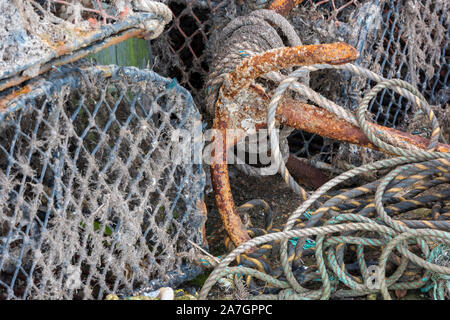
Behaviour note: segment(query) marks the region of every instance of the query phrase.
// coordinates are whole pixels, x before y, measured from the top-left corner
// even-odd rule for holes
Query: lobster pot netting
[[[439,120],[443,133],[440,140],[448,142],[450,129],[448,102],[450,98],[448,78],[450,73],[449,66],[449,47],[450,35],[449,31],[450,19],[448,2],[439,0],[403,1],[367,1],[350,14],[346,27],[354,26],[347,41],[360,51],[361,56],[356,63],[389,79],[398,78],[407,81],[417,88],[431,105]],[[429,137],[431,133],[430,122],[422,111],[403,97],[390,90],[382,90],[369,106],[372,119],[376,123],[425,137]],[[340,79],[348,84],[342,87],[339,102],[349,109],[356,110],[361,92],[365,92],[377,83],[356,77],[346,81],[346,74]],[[338,155],[342,157],[344,153],[350,155],[346,160],[357,165],[379,159],[380,153],[357,150],[343,145],[338,147]]]
[[[206,218],[201,206],[204,176],[200,161],[193,161],[193,154],[202,148],[202,140],[180,144],[180,135],[187,130],[201,134],[202,127],[199,114],[189,93],[174,81],[159,76],[152,71],[110,66],[66,69],[48,78],[35,81],[31,92],[18,98],[0,114],[0,248],[0,299],[24,298],[45,299],[103,298],[108,293],[123,292],[127,295],[140,286],[169,284],[176,285],[197,275],[200,271],[193,263],[193,249],[190,243],[204,245],[203,226]]]
[[[388,78],[399,78],[415,85],[433,107],[442,127],[445,139],[449,140],[450,125],[447,106],[450,97],[448,84],[449,70],[449,6],[446,0],[391,0],[387,1],[377,0],[355,1],[334,0],[334,7],[332,1],[304,1],[290,12],[286,17],[296,30],[303,44],[329,43],[339,41],[349,43],[360,51],[360,57],[355,63]],[[155,70],[168,77],[176,77],[193,95],[198,105],[204,110],[205,84],[213,55],[222,49],[213,46],[221,31],[231,20],[257,9],[266,8],[272,1],[258,1],[254,0],[240,1],[229,0],[217,1],[170,0],[166,3],[174,13],[174,18],[160,37],[152,42]],[[289,138],[290,151],[295,155],[313,160],[324,161],[337,165],[344,164],[360,165],[383,157],[381,153],[360,148],[328,139],[296,129]],[[429,137],[429,126],[425,116],[405,99],[389,90],[384,90],[370,103],[369,110],[375,123]],[[324,70],[311,73],[310,86],[326,97],[351,110],[355,110],[361,95],[376,83],[339,71]]]

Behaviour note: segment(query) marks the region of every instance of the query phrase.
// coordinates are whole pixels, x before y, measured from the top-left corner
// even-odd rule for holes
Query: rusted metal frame
[[[50,83],[41,78],[33,78],[26,86],[22,86],[8,94],[2,97],[0,101],[0,123],[6,119],[8,119],[9,115],[16,113],[18,109],[23,108],[25,105],[24,101],[20,101],[21,98],[28,99],[37,99],[43,95],[48,89]],[[97,65],[97,66],[87,68],[90,70],[95,70],[95,72],[101,73],[104,78],[108,78],[112,76],[113,72],[110,66]],[[68,78],[62,81],[68,81],[65,83],[70,83],[71,80]],[[84,68],[80,68],[80,70],[84,71]],[[7,110],[7,112],[3,111]]]
[[[266,9],[273,10],[281,15],[285,15],[289,13],[292,9],[304,1],[305,0],[274,0]]]
[[[200,229],[200,233],[202,234],[202,244],[203,246],[207,246],[208,245],[207,240],[206,231],[206,227],[207,213],[206,202],[205,204],[204,200],[198,200],[196,204],[196,207],[199,213],[200,212],[204,217],[204,219]]]
[[[85,32],[75,29],[74,30],[78,36],[76,41],[60,45],[53,43],[47,43],[52,50],[51,52],[42,57],[39,61],[17,67],[13,69],[0,73],[0,91],[18,84],[29,79],[31,77],[23,76],[19,76],[18,74],[24,71],[29,70],[41,65],[48,64],[64,55],[70,54],[88,46],[104,40],[127,31],[138,30],[137,26],[146,20],[155,16],[153,13],[141,13],[136,16],[130,16],[123,20],[113,24],[103,26],[99,29],[89,32]],[[124,38],[123,41],[129,38]]]
[[[327,138],[360,146],[383,152],[385,151],[372,144],[361,129],[339,118],[334,114],[325,109],[290,99],[286,99],[281,101],[277,111],[276,118],[280,124],[291,127]],[[328,177],[321,170],[300,161],[294,157],[289,156],[286,166],[293,177],[303,184],[309,185],[315,188],[319,187],[328,181]],[[377,124],[370,124],[375,130],[384,132],[389,135],[394,139],[402,143],[408,143],[425,150],[429,144],[429,139],[403,132],[392,128],[388,128]],[[436,151],[441,152],[450,152],[450,145],[438,143]],[[260,129],[266,126],[261,125]],[[265,99],[268,99],[266,94]]]
[[[111,37],[82,49],[80,49],[69,55],[64,55],[57,58],[41,66],[39,70],[39,75],[49,71],[54,67],[61,66],[78,60],[86,56],[100,51],[113,45],[117,44],[126,40],[130,38],[137,37],[145,33],[144,29],[133,28],[122,32],[115,36]],[[6,89],[20,84],[32,78],[26,74],[21,76],[16,76],[0,81],[0,92]]]
[[[199,24],[199,28],[198,28],[189,36],[184,32],[180,25],[180,16],[174,18],[173,23],[176,28],[181,34],[184,37],[185,41],[182,46],[178,49],[176,51],[172,49],[173,52],[177,54],[186,48],[186,43],[189,42],[187,45],[188,48],[191,53],[195,58],[196,59],[200,59],[191,47],[191,44],[192,40],[197,34],[201,34],[201,35],[205,41],[209,41],[204,31],[205,22],[201,22],[193,13],[193,16],[196,21]]]
[[[227,105],[231,103],[239,91],[248,89],[252,84],[253,80],[267,73],[281,69],[320,63],[339,64],[354,61],[360,55],[356,49],[344,43],[328,44],[279,48],[268,51],[259,55],[250,57],[238,65],[235,70],[228,75],[228,79],[222,86],[216,104],[216,110],[213,128],[221,133],[213,140],[213,148],[215,152],[211,164],[211,178],[219,213],[225,228],[233,243],[238,246],[250,239],[246,229],[237,213],[232,196],[227,165],[227,150],[246,134],[231,141],[226,141],[226,129],[236,129],[230,127],[230,113],[227,109]],[[263,89],[257,86],[253,88],[259,90],[259,94],[265,94]]]
[[[379,151],[385,152],[372,143],[360,128],[342,119],[325,109],[290,99],[282,99],[277,109],[276,117],[280,124],[291,127],[327,138],[357,145]],[[429,143],[429,139],[407,133],[396,129],[385,127],[375,123],[368,124],[376,131],[380,131],[398,141],[404,144],[411,144],[417,147],[425,150]],[[272,98],[257,86],[250,85],[249,88],[255,93],[259,95],[262,100],[269,102]],[[450,145],[442,143],[438,143],[436,151],[441,152],[450,152]],[[258,125],[257,130],[266,127],[265,123]]]
[[[266,101],[271,99],[262,88],[252,84],[252,80],[266,73],[288,67],[318,63],[332,63],[336,64],[348,62],[357,58],[358,54],[354,48],[344,44],[332,44],[328,45],[305,46],[272,50],[257,56],[251,57],[239,65],[229,76],[230,82],[221,88],[222,93],[216,104],[216,115],[213,127],[220,130],[223,139],[215,140],[216,146],[215,150],[220,150],[211,165],[212,182],[219,211],[226,230],[234,244],[238,246],[250,239],[236,211],[232,197],[226,162],[226,151],[246,135],[236,138],[227,142],[225,129],[234,129],[229,126],[230,120],[225,101],[230,102],[241,89],[248,88],[259,95],[261,99]],[[285,98],[277,109],[277,120],[282,124],[323,136],[328,138],[351,143],[377,150],[378,148],[370,142],[361,129],[339,118],[334,114],[322,108],[309,105]],[[376,124],[371,125],[376,129],[386,132],[395,138],[425,149],[429,140],[393,129],[384,127]],[[444,152],[450,152],[450,146],[443,144],[438,144],[437,151]],[[265,126],[267,124],[260,124],[257,129]]]
[[[339,118],[334,114],[322,108],[296,101],[292,99],[283,99],[277,109],[277,118],[281,124],[321,136],[327,138],[357,145],[379,151],[385,152],[370,142],[368,138],[360,128],[353,125],[344,120]],[[382,132],[396,140],[404,144],[411,144],[419,148],[426,150],[429,143],[428,139],[391,128],[389,128],[373,123],[370,124],[374,130]],[[450,152],[450,145],[438,143],[436,151],[441,152]]]
[[[335,115],[325,109],[303,103],[290,99],[286,99],[281,102],[277,112],[277,119],[281,124],[314,134],[317,134],[326,138],[357,145],[379,151],[384,151],[371,143],[361,129],[339,118]],[[289,156],[286,166],[292,175],[301,183],[317,188],[328,181],[328,177],[319,169],[297,160],[295,157]],[[425,150],[429,144],[429,140],[422,137],[409,134],[395,129],[389,128],[376,124],[372,124],[374,129],[385,132],[400,141],[411,144]],[[450,146],[439,142],[436,150],[440,152],[450,152]],[[232,141],[226,141],[225,144],[227,150],[234,146],[241,137],[237,137]],[[259,128],[265,127],[265,125],[261,125]]]
[[[294,157],[290,155],[286,163],[287,168],[293,177],[297,179],[299,183],[304,185],[308,185],[316,189],[323,185],[329,180],[328,176],[323,173],[322,170],[316,168],[306,163],[301,161]]]
[[[213,153],[211,160],[211,179],[217,205],[224,227],[234,244],[237,246],[251,239],[236,210],[231,191],[231,187],[229,179],[229,174],[227,164],[227,150],[226,131],[227,125],[219,116],[214,121],[215,123],[216,135],[213,142],[214,144]]]
[[[253,80],[265,74],[282,69],[293,67],[311,65],[319,63],[336,64],[342,64],[356,60],[359,56],[359,52],[354,48],[342,42],[325,44],[315,45],[305,45],[294,47],[286,47],[270,50],[262,54],[250,57],[239,64],[235,70],[229,74],[228,81],[222,87],[223,97],[232,100],[239,91],[248,87]],[[219,100],[218,104],[223,104]]]
[[[11,92],[2,98],[0,100],[0,112],[1,112],[7,108],[7,104],[11,101],[20,96],[20,95],[27,94],[33,90],[33,86],[29,85],[27,85]]]

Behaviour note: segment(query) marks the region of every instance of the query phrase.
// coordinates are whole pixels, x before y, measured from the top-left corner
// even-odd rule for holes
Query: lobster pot
[[[0,114],[0,299],[102,299],[109,293],[129,294],[144,286],[177,285],[198,275],[200,270],[194,263],[193,243],[202,246],[206,245],[203,233],[206,218],[202,198],[205,180],[201,162],[197,159],[202,149],[202,128],[200,116],[189,93],[174,80],[166,79],[151,71],[109,66],[107,67],[65,68],[49,77],[36,80],[20,91],[21,95],[11,102]]]
[[[328,1],[304,1],[293,9],[285,17],[294,27],[303,44],[346,42],[359,50],[361,56],[354,63],[387,78],[399,78],[413,84],[432,106],[440,122],[445,137],[449,142],[450,122],[448,105],[450,97],[448,81],[450,73],[449,50],[450,33],[449,22],[450,3],[444,0],[362,0],[358,1],[344,0]],[[232,0],[170,0],[166,2],[175,16],[163,33],[152,45],[152,52],[162,63],[155,64],[155,69],[164,76],[177,78],[181,84],[190,90],[199,105],[203,105],[205,97],[204,82],[210,69],[212,53],[222,50],[213,43],[228,23],[237,17],[246,15],[253,10],[266,8],[274,1],[266,0],[245,0],[236,2]],[[383,156],[379,153],[362,154],[362,149],[296,129],[289,138],[290,153],[300,157],[334,164],[342,161],[356,166]],[[373,121],[381,125],[429,137],[429,123],[425,116],[406,99],[390,90],[382,90],[369,106]],[[310,87],[330,99],[352,111],[356,109],[362,95],[377,83],[366,78],[339,71],[323,70],[310,73]]]
[[[442,125],[446,126],[445,108],[450,98],[448,79],[450,72],[449,64],[450,20],[449,12],[450,8],[448,1],[430,0],[398,1],[380,1],[366,2],[353,12],[351,20],[360,34],[351,43],[362,53],[356,63],[372,70],[386,78],[398,78],[413,84],[434,108],[437,115],[440,119]],[[391,90],[383,90],[371,104],[370,109],[374,115],[374,120],[384,126],[394,127],[404,130],[410,129],[415,134],[424,134],[429,127],[428,122],[417,114],[418,109],[406,99],[396,94]],[[347,92],[347,106],[356,107],[357,101],[351,101],[357,90],[364,88],[364,82],[353,81]],[[417,127],[410,127],[416,122],[421,122]],[[376,84],[369,82],[370,86]]]
[[[450,38],[449,17],[450,8],[448,1],[432,0],[398,0],[394,1],[368,0],[359,2],[359,6],[349,5],[341,10],[337,18],[341,22],[335,26],[321,22],[311,26],[310,33],[314,35],[310,39],[318,39],[321,43],[325,42],[344,41],[358,49],[360,56],[354,63],[370,70],[388,79],[399,78],[412,84],[417,90],[428,101],[437,117],[444,133],[441,141],[448,141],[450,129],[449,112],[447,106],[450,100],[450,94],[448,80],[450,74],[449,47]],[[429,137],[431,133],[430,123],[425,114],[407,99],[389,89],[383,89],[371,102],[368,109],[373,122],[382,125],[425,137]],[[300,156],[312,158],[332,163],[336,160],[358,165],[385,157],[379,152],[365,150],[308,134],[297,130],[291,138],[291,151]],[[311,74],[311,87],[350,110],[355,111],[361,98],[376,82],[344,72],[333,72],[326,70]],[[302,33],[300,19],[296,19],[294,14],[292,20],[296,25],[298,32]],[[344,5],[350,1],[339,1],[335,5]],[[316,36],[318,30],[321,36]]]

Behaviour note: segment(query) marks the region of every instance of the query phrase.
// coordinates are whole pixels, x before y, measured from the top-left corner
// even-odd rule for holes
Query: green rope
[[[442,273],[431,272],[430,283],[420,290],[423,292],[427,292],[433,289],[433,293],[432,295],[434,300],[445,300],[445,298],[450,298],[450,275],[440,274]],[[431,252],[427,261],[438,265],[450,267],[450,246],[440,244],[434,248]]]
[[[283,231],[267,233],[254,238],[235,249],[215,268],[206,281],[199,295],[199,299],[205,299],[210,289],[223,275],[237,273],[250,275],[280,289],[279,294],[264,294],[253,297],[259,299],[328,299],[332,297],[346,297],[359,296],[381,292],[385,299],[391,299],[388,290],[405,289],[433,289],[433,298],[438,299],[449,298],[450,270],[448,254],[450,239],[448,224],[433,223],[428,221],[408,223],[393,219],[389,214],[401,210],[401,203],[410,200],[396,196],[395,185],[402,189],[418,184],[427,175],[444,174],[444,179],[428,182],[429,187],[448,181],[450,153],[434,152],[440,132],[438,123],[430,107],[420,93],[408,83],[397,79],[387,80],[363,68],[348,64],[339,66],[317,65],[300,68],[284,79],[275,91],[268,112],[268,124],[273,154],[283,173],[285,169],[278,146],[279,142],[275,133],[275,114],[278,103],[286,90],[291,89],[301,94],[309,94],[308,98],[361,128],[371,142],[386,151],[400,156],[356,167],[332,179],[319,188],[290,215]],[[401,145],[370,127],[365,117],[369,102],[381,89],[392,89],[417,105],[428,115],[433,130],[428,150],[424,151],[406,143]],[[297,79],[307,72],[328,68],[343,69],[379,82],[362,100],[354,116],[344,109],[318,95],[308,93],[309,88],[297,83]],[[229,266],[238,256],[261,245],[281,241],[280,254],[281,267],[286,280],[281,282],[270,275],[248,268]],[[310,289],[300,284],[294,274],[292,261],[288,254],[288,243],[295,249],[314,249],[318,276],[311,277],[310,281],[322,281],[322,288]],[[315,210],[311,210],[322,196],[341,183],[358,175],[391,168],[395,168],[382,179],[371,184],[369,188],[358,188],[342,193],[338,193]],[[356,245],[356,254],[361,276],[353,276],[346,271],[343,256],[345,249],[351,245]],[[347,200],[375,192],[373,200],[355,204],[353,208],[363,207],[352,213],[337,212],[339,204],[348,209]],[[363,252],[371,248],[383,248],[374,272],[366,263]],[[422,268],[423,274],[409,281],[401,281],[411,263]],[[421,201],[412,199],[427,187],[407,192],[414,205],[426,206],[426,197]],[[385,277],[388,260],[398,258],[397,267],[389,277]],[[306,218],[306,227],[296,228],[300,216]],[[410,250],[415,244],[423,252],[420,256]],[[430,243],[440,244],[430,251]],[[359,211],[365,212],[371,216],[358,215]],[[397,205],[386,208],[389,201]],[[316,226],[326,218],[323,226]],[[442,194],[443,200],[448,199],[448,195]],[[422,229],[412,229],[413,225]],[[288,171],[284,176],[290,178]],[[298,243],[305,244],[299,248]],[[371,207],[376,210],[366,210]]]

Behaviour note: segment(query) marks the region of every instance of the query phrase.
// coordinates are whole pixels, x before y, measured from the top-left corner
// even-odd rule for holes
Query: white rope
[[[170,9],[164,4],[160,2],[149,0],[140,0],[132,2],[135,10],[148,12],[150,13],[154,13],[157,17],[151,18],[143,23],[143,28],[152,33],[148,37],[148,39],[155,39],[164,31],[165,25],[169,23],[172,19],[172,13]]]

